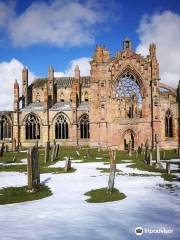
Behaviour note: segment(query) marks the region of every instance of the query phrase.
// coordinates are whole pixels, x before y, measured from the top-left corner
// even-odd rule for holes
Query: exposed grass
[[[0,157],[0,162],[6,163],[10,163],[14,161],[13,160],[14,154],[16,157],[16,161],[14,162],[18,162],[16,163],[21,162],[19,161],[27,157],[27,153],[25,152],[4,152],[4,153],[3,157]]]
[[[176,179],[176,175],[170,174],[163,173],[165,174],[161,174],[161,176],[164,180],[172,182],[172,181],[176,181],[175,177]]]
[[[9,187],[1,189],[0,190],[0,205],[6,204],[10,204],[22,202],[31,201],[40,199],[51,196],[52,194],[51,190],[46,186],[44,185],[40,185],[39,191],[35,192],[27,192],[27,188],[26,186],[20,187]]]
[[[83,195],[85,195],[91,197],[85,201],[88,201],[86,202],[93,203],[100,203],[107,202],[118,201],[123,199],[127,197],[126,196],[124,193],[119,192],[119,190],[115,188],[113,189],[112,193],[109,193],[107,190],[107,188],[101,188],[99,189],[95,189],[88,192]]]
[[[96,168],[98,171],[99,169],[101,173],[109,173],[110,172],[110,168]],[[117,169],[116,168],[116,172],[123,172],[121,170]]]

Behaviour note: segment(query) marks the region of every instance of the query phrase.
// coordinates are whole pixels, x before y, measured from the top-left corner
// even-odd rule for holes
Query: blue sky
[[[72,68],[76,63],[80,63],[80,67],[86,69],[83,74],[88,74],[89,68],[87,66],[89,58],[91,58],[95,48],[96,44],[102,44],[109,48],[112,56],[116,51],[121,49],[123,39],[128,36],[132,41],[132,45],[135,50],[142,54],[147,54],[148,47],[149,43],[153,41],[157,44],[158,54],[158,58],[162,66],[161,70],[162,80],[168,84],[173,79],[174,85],[178,83],[176,79],[180,78],[180,65],[177,63],[180,56],[180,40],[180,4],[179,0],[135,0],[137,1],[129,0],[90,0],[82,1],[60,0],[38,1],[9,0],[0,2],[0,82],[7,79],[7,94],[11,95],[11,91],[8,92],[8,86],[12,85],[14,78],[21,80],[19,70],[24,65],[28,66],[30,73],[30,77],[39,76],[46,76],[48,65],[52,65],[56,71],[63,75],[72,74]],[[170,58],[171,64],[167,61],[168,57],[165,51],[169,52],[173,47]],[[3,102],[3,107],[10,103]],[[5,98],[5,92],[3,92]]]

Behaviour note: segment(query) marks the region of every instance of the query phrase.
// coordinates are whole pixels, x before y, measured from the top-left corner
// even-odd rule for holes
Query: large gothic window
[[[173,119],[172,114],[170,110],[167,110],[165,117],[165,136],[168,137],[173,137]]]
[[[89,138],[89,119],[88,115],[83,115],[80,120],[80,138],[84,139]]]
[[[0,115],[0,140],[4,140],[8,138],[8,139],[11,138],[11,124],[9,120],[5,115],[1,114]]]
[[[121,117],[127,118],[125,117],[131,118],[138,117],[142,117],[142,98],[140,88],[134,76],[131,74],[127,72],[119,79],[118,80],[116,84],[116,96],[119,100],[119,108],[121,113]]]
[[[40,139],[40,123],[38,118],[33,114],[29,114],[26,119],[26,124],[25,122],[26,130],[26,139]]]
[[[58,139],[68,139],[68,123],[67,118],[64,114],[60,114],[57,118],[55,124],[55,138]]]

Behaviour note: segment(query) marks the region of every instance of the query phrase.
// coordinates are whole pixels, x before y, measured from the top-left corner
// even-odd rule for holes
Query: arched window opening
[[[11,131],[12,129],[11,124],[9,120],[6,116],[1,114],[0,117],[0,140],[3,140],[11,138]]]
[[[125,134],[124,139],[124,150],[128,150],[129,146],[129,142],[131,141],[132,147],[133,150],[134,148],[134,137],[132,132],[129,131]]]
[[[38,118],[33,114],[29,114],[26,120],[26,139],[40,139],[40,123]]]
[[[81,119],[80,120],[80,138],[85,139],[89,138],[90,134],[89,133],[89,117],[87,115],[83,115]]]
[[[65,94],[61,93],[60,98],[60,102],[64,102],[64,95]]]
[[[68,122],[66,116],[62,114],[61,114],[57,117],[55,125],[55,138],[58,139],[68,139]]]
[[[119,101],[118,101],[120,112],[121,117],[127,118],[141,118],[142,116],[142,99],[140,87],[139,87],[135,78],[133,75],[127,72],[117,81],[116,86],[116,97],[121,100]]]
[[[172,114],[170,110],[167,110],[165,118],[165,136],[168,137],[173,137],[173,119]]]
[[[89,101],[88,92],[85,92],[84,97],[84,101],[87,102]]]

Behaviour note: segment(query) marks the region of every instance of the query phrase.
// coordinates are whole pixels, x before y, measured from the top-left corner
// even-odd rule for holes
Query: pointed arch
[[[171,110],[169,109],[168,109],[165,114],[165,137],[169,137],[169,138],[173,137],[173,115]]]
[[[87,114],[83,114],[80,118],[79,120],[80,132],[80,138],[85,139],[89,138],[90,137],[89,130],[89,116]]]
[[[36,139],[40,139],[40,123],[39,119],[35,114],[31,113],[29,114],[25,117],[25,138],[28,139],[32,139],[30,140]]]
[[[10,139],[12,136],[12,123],[9,117],[4,114],[0,114],[0,140]]]
[[[68,139],[69,137],[69,126],[68,119],[66,115],[62,113],[59,113],[55,120],[55,139]]]
[[[118,80],[118,79],[122,78],[123,75],[127,73],[128,73],[134,76],[134,78],[136,81],[136,82],[140,88],[142,97],[145,97],[146,95],[146,88],[144,82],[144,81],[141,75],[135,67],[130,64],[126,64],[128,65],[125,65],[121,67],[120,68],[115,75],[113,79],[114,85]]]

